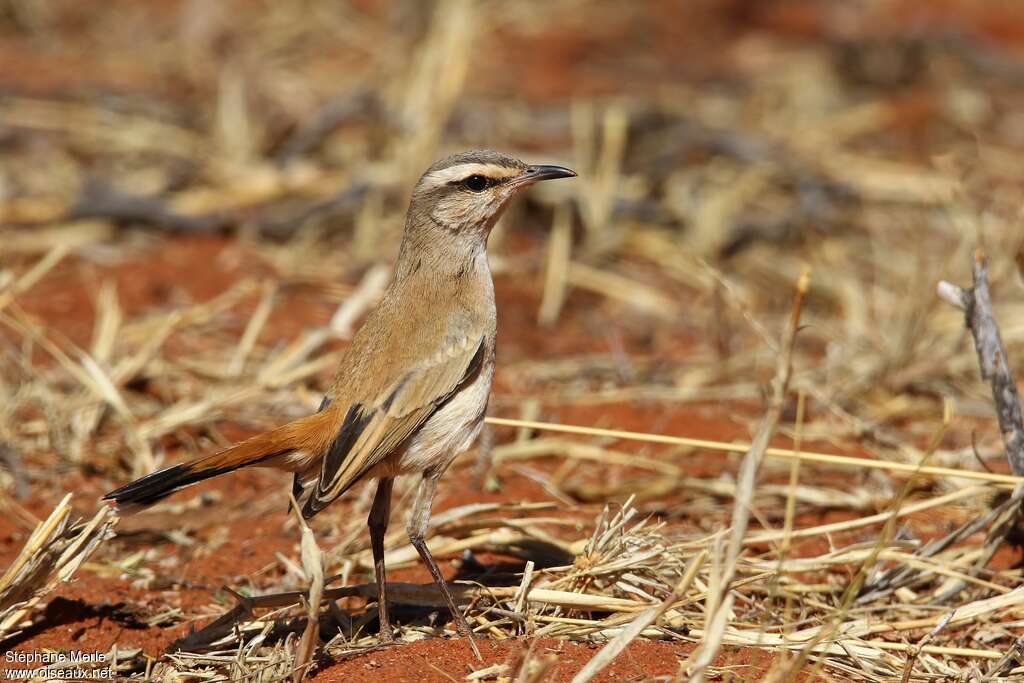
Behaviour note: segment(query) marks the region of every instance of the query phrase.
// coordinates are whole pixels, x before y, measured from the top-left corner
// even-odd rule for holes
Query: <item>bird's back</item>
[[[484,261],[482,271],[451,278],[442,288],[435,272],[419,272],[401,280],[393,281],[378,305],[373,308],[344,354],[327,395],[332,402],[353,403],[374,403],[385,398],[384,394],[418,369],[435,365],[444,358],[483,338],[488,346],[493,347],[496,328],[496,315],[491,274]]]

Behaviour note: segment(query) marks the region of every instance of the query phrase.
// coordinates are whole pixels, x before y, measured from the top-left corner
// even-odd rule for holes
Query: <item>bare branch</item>
[[[955,286],[945,282],[939,283],[939,296],[964,310],[966,324],[974,339],[982,377],[990,382],[1000,428],[1008,460],[1015,475],[1024,475],[1024,426],[1019,395],[997,322],[992,311],[992,303],[988,279],[988,262],[983,250],[979,248],[975,253],[973,272],[974,287],[968,290],[959,289],[959,303],[954,295]]]

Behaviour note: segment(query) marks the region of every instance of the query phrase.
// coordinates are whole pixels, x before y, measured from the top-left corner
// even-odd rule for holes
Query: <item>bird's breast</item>
[[[491,348],[475,378],[463,386],[436,411],[409,440],[405,446],[389,458],[388,468],[393,475],[423,472],[428,470],[443,471],[457,455],[469,449],[479,434],[482,427],[494,372],[494,352]]]

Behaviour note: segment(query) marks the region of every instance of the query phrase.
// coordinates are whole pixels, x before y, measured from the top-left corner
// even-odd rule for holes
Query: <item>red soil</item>
[[[174,641],[211,618],[202,609],[223,598],[221,587],[260,586],[277,553],[295,558],[297,535],[284,514],[288,481],[279,474],[249,470],[201,485],[175,499],[182,502],[213,492],[221,497],[211,504],[164,517],[124,518],[110,559],[148,548],[143,564],[157,575],[149,585],[136,584],[136,577],[100,574],[88,565],[50,597],[38,623],[14,640],[13,649],[26,652],[48,648],[106,652],[115,641],[122,649],[138,647],[156,658]],[[624,83],[637,92],[699,73],[705,76],[727,67],[739,32],[756,38],[763,33],[794,40],[817,39],[845,22],[805,2],[730,2],[690,2],[686,21],[679,21],[677,2],[651,2],[646,18],[595,27],[585,14],[569,12],[558,25],[530,33],[504,28],[493,39],[493,53],[517,58],[482,62],[469,87],[473,96],[513,92],[527,99],[545,101],[622,92]],[[216,236],[156,240],[125,262],[101,266],[70,257],[17,302],[25,311],[78,345],[88,345],[93,329],[95,292],[100,282],[113,281],[126,318],[211,299],[244,278],[264,278],[274,272],[240,241]],[[556,335],[536,327],[540,285],[503,276],[496,283],[500,314],[500,368],[517,361],[611,351],[620,345],[629,352],[676,359],[685,352],[688,330],[682,325],[658,329],[652,324],[622,325],[617,340],[607,336],[610,316],[596,309],[594,296],[572,294]],[[68,41],[40,51],[26,40],[6,35],[0,42],[0,83],[26,95],[97,85],[159,95],[196,86],[153,76],[129,58],[138,47],[134,36],[109,36],[122,59],[76,53]],[[465,641],[436,639],[405,644],[327,664],[315,681],[451,681],[488,665],[515,660],[526,642],[482,640],[485,663],[476,662]],[[726,440],[747,440],[760,405],[638,405],[546,406],[542,418],[573,423]],[[863,20],[869,29],[888,21],[907,30],[921,22],[965,21],[978,33],[996,37],[1009,49],[1020,49],[1024,18],[1007,3],[967,0],[924,3],[910,0],[882,4],[886,17]],[[49,476],[51,486],[38,485],[29,500],[16,502],[37,518],[45,518],[65,490],[76,491],[75,506],[87,517],[103,493],[117,483],[98,473],[63,476],[54,462],[29,463]],[[636,642],[597,680],[632,681],[673,675],[693,648],[688,643]],[[476,501],[551,501],[536,481],[505,468],[499,492],[485,492],[468,485],[468,469],[456,469],[440,488],[437,511]],[[260,342],[290,340],[307,327],[326,323],[334,304],[298,288],[282,292]],[[551,681],[567,681],[596,651],[596,647],[545,639],[533,645],[539,657],[554,656]],[[734,680],[757,681],[774,660],[766,653],[748,648],[723,651],[716,664],[733,667]],[[926,93],[897,94],[893,126],[910,131],[937,106]],[[0,567],[12,561],[32,530],[17,514],[0,514]],[[735,475],[736,456],[698,453],[673,458],[695,476]],[[701,520],[687,516],[688,495],[684,490],[670,501],[675,524],[692,531]],[[321,539],[351,504],[341,500],[313,523]],[[143,622],[176,607],[198,622],[148,626]],[[496,399],[521,391],[520,379],[499,368]],[[307,74],[329,74],[337,55],[321,55],[302,66]],[[855,517],[845,510],[800,517],[798,525],[825,523]],[[417,566],[390,574],[396,580],[428,582],[426,571]],[[525,238],[515,243],[515,253],[541,261],[538,245]],[[161,530],[181,530],[198,543],[182,547],[159,535]],[[230,323],[241,332],[258,297],[253,294]],[[826,540],[813,538],[794,547],[797,554],[822,551]],[[1002,568],[1019,560],[1020,551],[1003,549],[993,564]],[[628,467],[601,473],[610,482],[636,474]],[[166,2],[169,23],[177,22],[181,3]],[[870,537],[870,531],[834,537],[836,543]],[[449,577],[454,573],[452,558],[438,558]],[[481,554],[477,560],[491,564],[509,559]],[[822,479],[841,488],[845,474]],[[651,54],[637,58],[637,44],[651,47]],[[835,452],[832,444],[805,445]],[[635,452],[637,444],[614,445]],[[498,429],[499,443],[511,431]],[[551,464],[530,463],[543,472]]]
[[[173,499],[180,502],[215,493],[215,501],[180,513],[123,518],[114,547],[120,555],[149,548],[142,565],[156,572],[149,584],[131,576],[99,575],[84,567],[73,582],[56,591],[38,624],[14,640],[16,651],[69,647],[90,651],[107,651],[115,641],[121,648],[139,647],[155,658],[174,641],[208,621],[147,626],[144,622],[173,608],[197,616],[214,601],[231,604],[221,587],[265,586],[264,572],[275,563],[276,553],[297,557],[297,533],[285,514],[287,478],[274,472],[253,469],[201,484]],[[207,300],[231,285],[238,277],[266,272],[266,267],[243,247],[215,238],[176,239],[144,252],[129,263],[100,268],[70,259],[21,301],[23,307],[78,343],[88,343],[94,313],[84,283],[114,280],[127,318],[168,304]],[[567,405],[545,410],[544,419],[723,440],[748,440],[750,420],[759,413],[759,406],[637,404],[584,407]],[[457,639],[415,642],[328,664],[316,680],[425,681],[459,679],[480,665]],[[498,277],[497,288],[502,314],[501,344],[509,357],[534,358],[586,348],[602,352],[603,340],[587,333],[586,307],[568,307],[558,335],[536,334],[534,325],[508,323],[535,314],[540,289]],[[482,501],[551,501],[541,484],[508,468],[501,469],[501,489],[492,493],[457,483],[470,475],[466,467],[456,466],[440,490],[436,510]],[[679,642],[636,642],[599,680],[633,680],[674,673],[692,647]],[[22,505],[38,518],[46,516],[62,490],[77,490],[76,502],[84,516],[113,482],[96,476],[73,475],[48,491],[39,491]],[[307,326],[326,322],[331,305],[298,295],[277,309],[273,334],[288,338]],[[567,680],[596,651],[595,647],[546,640],[536,645],[539,653],[557,655],[551,680]],[[736,455],[690,454],[675,457],[694,476],[710,476],[735,471]],[[751,667],[735,671],[740,680],[754,680],[769,662],[756,649],[723,652],[719,664]],[[0,559],[11,560],[31,530],[12,516],[0,517]],[[524,644],[517,641],[483,641],[486,665],[511,660]],[[349,514],[350,503],[342,499],[313,522],[322,537],[340,516]],[[685,490],[664,505],[679,525],[695,528],[687,515]],[[390,573],[392,579],[428,583],[429,575],[419,565]],[[160,529],[184,531],[197,543],[181,547],[164,539]],[[607,482],[638,475],[635,468],[614,467],[599,474]],[[821,552],[823,540],[817,539],[796,545],[795,552]],[[842,512],[799,521],[803,524],[820,523],[853,516]],[[476,560],[490,565],[507,562],[511,559],[481,554]],[[551,472],[554,465],[535,460],[529,466]],[[448,557],[441,560],[449,576],[456,570]],[[498,443],[510,436],[512,430],[497,430]],[[619,443],[616,448],[637,450],[638,444]],[[590,520],[598,508],[591,506],[582,513]],[[626,334],[627,349],[640,343]]]

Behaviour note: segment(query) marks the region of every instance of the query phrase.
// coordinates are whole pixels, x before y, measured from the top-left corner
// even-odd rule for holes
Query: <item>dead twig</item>
[[[999,328],[994,316],[988,278],[988,268],[987,257],[981,248],[975,251],[973,271],[974,286],[969,289],[963,289],[945,281],[939,282],[938,293],[941,298],[964,311],[966,324],[974,339],[982,378],[990,382],[998,420],[1007,458],[1014,473],[1024,477],[1024,423],[1019,394]]]
[[[963,289],[945,281],[939,283],[937,290],[940,297],[964,311],[966,325],[973,336],[982,378],[989,381],[1007,459],[1014,474],[1024,476],[1024,421],[1019,394],[999,327],[994,315],[988,276],[988,261],[983,249],[979,248],[974,253],[973,288]],[[976,570],[984,568],[1020,520],[1022,512],[1020,503],[1024,496],[1024,485],[1018,484],[1011,499],[1012,503],[989,530],[980,556],[974,566]],[[967,585],[962,581],[956,581],[939,598],[947,602]]]

